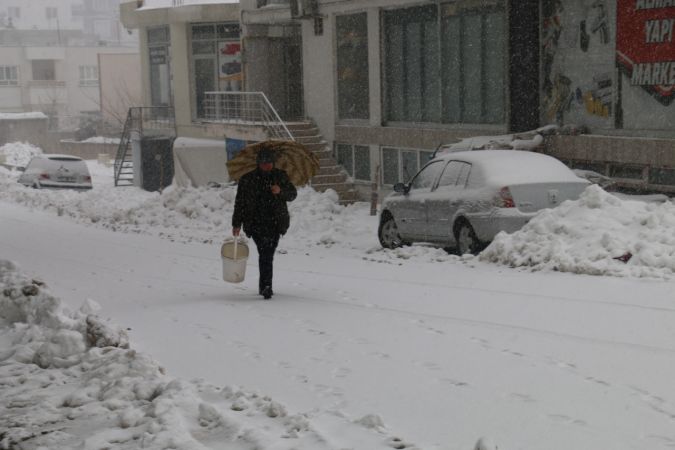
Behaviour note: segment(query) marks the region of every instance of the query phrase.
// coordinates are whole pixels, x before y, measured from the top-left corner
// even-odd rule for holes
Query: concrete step
[[[333,175],[338,174],[343,172],[343,170],[342,166],[336,165],[332,165],[334,166],[321,166],[316,176],[327,175]]]
[[[336,183],[312,183],[312,187],[316,190],[322,192],[328,189],[332,189],[339,193],[348,191],[352,189],[351,183],[345,182],[340,182]]]
[[[321,150],[313,151],[313,152],[317,158],[322,159],[332,158],[333,156],[333,152],[329,149],[323,149],[325,150]]]
[[[347,175],[344,173],[337,173],[339,174],[323,175],[317,175],[312,178],[312,184],[315,185],[333,184],[344,183],[347,181]]]
[[[312,128],[301,129],[291,130],[289,129],[293,135],[296,139],[308,136],[321,136],[320,131],[319,129],[315,127],[310,127]]]
[[[350,190],[339,194],[339,203],[343,205],[351,204],[360,201],[364,201],[356,190]]]
[[[285,124],[288,129],[292,132],[298,130],[306,130],[312,128],[316,128],[316,127],[313,122],[307,121],[304,121],[300,122],[286,122]]]
[[[322,142],[304,144],[310,151],[314,151],[314,152],[318,151],[322,151],[328,149],[330,150],[327,145],[328,144],[324,141],[320,141]]]
[[[337,163],[333,157],[324,157],[322,158],[318,158],[319,160],[320,167],[329,166],[333,166],[337,165]]]
[[[305,145],[312,144],[318,144],[324,142],[325,144],[325,141],[323,141],[323,136],[319,135],[315,135],[299,136],[295,135],[296,141],[300,143]]]

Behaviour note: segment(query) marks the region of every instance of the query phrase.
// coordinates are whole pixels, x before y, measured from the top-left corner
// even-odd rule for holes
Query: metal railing
[[[174,137],[176,135],[174,113],[173,108],[169,107],[131,107],[128,111],[114,163],[114,178],[115,186],[119,185],[124,169],[133,170],[130,158],[132,132],[136,132],[141,137],[147,134],[168,134],[169,129]]]
[[[213,91],[204,93],[202,120],[209,122],[217,122],[261,126],[265,128],[267,134],[270,139],[295,140],[284,122],[263,92],[246,92]]]

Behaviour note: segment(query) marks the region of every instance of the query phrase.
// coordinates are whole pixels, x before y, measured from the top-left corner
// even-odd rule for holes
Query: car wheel
[[[40,185],[37,183],[33,183],[33,185],[31,187],[34,189],[40,189]]]
[[[456,228],[456,232],[455,234],[457,246],[456,247],[457,252],[460,256],[466,254],[477,254],[481,248],[481,244],[477,237],[473,228],[469,222],[463,219]]]
[[[379,241],[384,248],[392,249],[406,245],[401,238],[394,218],[390,214],[386,214],[380,222],[378,233]]]

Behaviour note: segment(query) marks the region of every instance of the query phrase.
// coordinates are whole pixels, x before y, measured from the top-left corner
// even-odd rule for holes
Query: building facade
[[[254,61],[265,60],[248,41],[266,33],[271,36],[277,27],[299,27],[302,45],[304,112],[318,123],[324,135],[333,142],[338,159],[356,180],[368,183],[377,176],[385,186],[408,179],[440,144],[451,143],[462,137],[520,132],[551,124],[559,125],[564,133],[547,138],[545,150],[574,166],[595,170],[614,177],[626,188],[675,192],[675,46],[674,34],[675,4],[666,1],[630,0],[458,0],[427,2],[400,0],[328,1],[320,0],[241,0],[247,80],[256,83]]]
[[[78,45],[97,45],[108,44],[113,45],[136,44],[137,38],[131,30],[124,29],[119,19],[119,10],[120,0],[0,0],[0,28],[8,28],[20,30],[52,30],[57,34],[72,31],[80,31]]]
[[[142,11],[136,2],[128,3],[127,27],[140,29],[146,104],[175,104],[180,136],[221,137],[226,133],[200,121],[202,92],[233,89],[265,92],[284,120],[312,119],[344,168],[365,193],[374,180],[386,187],[410,178],[439,146],[472,136],[518,133],[555,123],[562,133],[548,137],[543,150],[577,167],[591,169],[615,177],[624,187],[675,193],[675,78],[674,7],[671,2],[648,0],[441,0],[434,2],[410,0],[241,0],[240,4],[188,2]],[[237,40],[226,28],[240,26],[242,76],[235,88],[220,71],[226,44]]]
[[[188,2],[141,2],[133,1],[121,4],[122,20],[126,27],[138,31],[140,45],[143,101],[145,106],[170,107],[174,109],[177,136],[193,138],[222,138],[234,135],[253,138],[264,137],[260,130],[248,130],[244,127],[232,127],[206,120],[206,92],[237,92],[243,90],[240,12],[238,3],[206,4],[192,4]]]
[[[133,47],[95,47],[76,45],[55,45],[46,43],[42,45],[19,46],[15,45],[0,45],[0,112],[18,112],[41,111],[49,117],[49,128],[53,130],[71,130],[78,127],[82,118],[86,116],[98,115],[101,109],[101,102],[99,85],[99,63],[98,58],[100,54],[135,54],[138,50]],[[33,37],[41,32],[15,30],[11,34],[30,33]],[[2,35],[7,37],[10,32]]]

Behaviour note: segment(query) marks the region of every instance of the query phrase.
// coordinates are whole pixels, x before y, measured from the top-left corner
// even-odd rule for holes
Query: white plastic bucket
[[[223,280],[232,283],[240,283],[245,279],[246,265],[249,254],[248,246],[236,238],[234,240],[226,241],[221,248],[221,254],[223,274]]]

